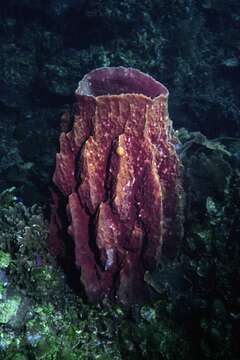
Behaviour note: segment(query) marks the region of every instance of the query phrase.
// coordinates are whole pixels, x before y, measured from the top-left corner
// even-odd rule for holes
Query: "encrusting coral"
[[[182,228],[181,198],[182,194],[181,179],[181,164],[175,150],[176,140],[173,135],[167,109],[168,91],[163,85],[147,75],[135,69],[117,67],[96,69],[85,76],[77,88],[74,122],[71,130],[60,134],[60,150],[56,158],[56,167],[53,180],[58,189],[53,192],[54,203],[50,228],[50,244],[53,254],[67,257],[65,247],[72,239],[74,243],[75,264],[81,271],[81,282],[84,286],[88,298],[92,301],[100,300],[107,296],[125,303],[145,300],[148,296],[144,278],[145,271],[154,269],[160,258],[163,242],[169,254],[176,246],[176,239],[181,236]]]

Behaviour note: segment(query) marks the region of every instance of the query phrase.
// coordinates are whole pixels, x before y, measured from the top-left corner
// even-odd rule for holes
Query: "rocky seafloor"
[[[0,6],[0,63],[1,67],[0,90],[0,338],[0,359],[110,359],[202,359],[239,360],[240,316],[239,264],[240,250],[240,109],[240,41],[239,37],[240,9],[237,0],[223,1],[205,0],[198,3],[190,0],[176,1],[88,1],[78,0],[19,2],[12,0]],[[185,212],[185,235],[174,260],[163,257],[158,270],[153,273],[145,273],[145,279],[153,291],[152,303],[125,308],[108,302],[97,306],[89,305],[84,298],[72,290],[71,283],[49,253],[47,244],[50,196],[48,191],[53,172],[62,115],[72,107],[76,85],[84,74],[96,67],[118,65],[135,67],[152,75],[166,85],[170,90],[169,109],[176,133],[182,144],[177,150],[184,166]]]

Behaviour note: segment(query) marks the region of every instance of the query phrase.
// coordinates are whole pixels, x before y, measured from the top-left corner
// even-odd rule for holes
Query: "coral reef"
[[[0,64],[1,68],[0,91],[0,192],[4,191],[0,196],[0,360],[69,360],[86,359],[93,360],[176,359],[193,360],[231,360],[240,358],[239,339],[240,320],[239,281],[240,231],[239,227],[240,147],[239,137],[240,133],[240,84],[239,80],[240,66],[239,28],[240,16],[239,0],[178,0],[122,0],[97,0],[12,0],[0,2]],[[103,66],[124,66],[137,68],[162,81],[172,91],[169,112],[182,144],[177,145],[176,149],[184,164],[184,186],[186,190],[185,234],[175,259],[170,261],[162,256],[158,269],[145,275],[145,279],[151,290],[152,303],[144,306],[133,306],[127,310],[116,304],[105,303],[105,307],[86,304],[69,289],[66,277],[49,254],[47,243],[48,224],[40,207],[31,205],[49,203],[48,189],[54,169],[54,157],[58,148],[60,117],[64,119],[63,131],[69,131],[67,112],[74,101],[73,93],[78,79],[91,70]]]
[[[79,84],[76,94],[75,116],[71,131],[60,134],[60,150],[56,158],[56,167],[53,179],[61,194],[55,192],[50,235],[50,245],[55,255],[64,256],[64,243],[69,242],[71,237],[74,243],[74,257],[76,266],[81,270],[81,279],[88,297],[93,301],[109,296],[125,303],[140,301],[147,295],[144,282],[144,272],[155,268],[159,260],[163,242],[168,252],[173,251],[182,233],[182,225],[181,200],[183,191],[181,187],[181,165],[175,150],[176,140],[173,136],[167,108],[168,91],[163,85],[144,73],[130,68],[117,67],[115,68],[101,68],[88,73]]]
[[[182,128],[178,133],[182,143],[179,153],[184,163],[186,188],[186,214],[184,239],[174,260],[162,257],[158,269],[145,275],[146,282],[153,290],[151,303],[143,306],[137,305],[126,308],[106,301],[103,306],[86,304],[69,289],[63,272],[49,254],[47,240],[48,223],[44,219],[41,209],[36,206],[28,208],[15,196],[16,190],[12,188],[0,194],[0,359],[9,360],[15,359],[58,360],[97,359],[104,360],[165,359],[169,360],[182,359],[227,360],[238,359],[240,355],[239,340],[239,303],[240,293],[236,282],[239,277],[240,235],[239,219],[240,185],[239,161],[240,141],[230,137],[211,141],[199,133],[190,133]],[[208,185],[217,158],[219,177],[213,180],[223,188]],[[204,165],[206,160],[210,165],[209,173]],[[224,173],[226,178],[218,183]],[[230,171],[226,174],[226,165]]]

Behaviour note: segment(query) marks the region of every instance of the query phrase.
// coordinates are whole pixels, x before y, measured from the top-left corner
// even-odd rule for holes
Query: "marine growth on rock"
[[[96,69],[84,76],[76,91],[76,103],[74,109],[74,119],[71,130],[60,134],[60,149],[56,156],[56,166],[53,178],[54,187],[50,231],[50,245],[52,253],[64,259],[68,256],[68,249],[72,248],[74,253],[73,260],[81,275],[79,279],[90,301],[98,301],[106,297],[125,303],[141,302],[148,299],[148,290],[144,280],[145,270],[153,270],[157,265],[160,258],[163,245],[170,254],[176,246],[177,239],[181,236],[182,228],[181,198],[182,194],[181,179],[181,164],[175,150],[176,141],[174,137],[168,113],[168,89],[150,76],[132,68],[114,67]]]

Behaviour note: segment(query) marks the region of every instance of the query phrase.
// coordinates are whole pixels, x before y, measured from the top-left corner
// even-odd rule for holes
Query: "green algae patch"
[[[8,267],[10,263],[11,259],[11,258],[10,254],[7,253],[0,250],[0,269],[4,269]]]
[[[7,298],[4,302],[0,303],[0,324],[6,324],[16,315],[19,308],[19,306],[21,302],[21,297],[19,296],[15,296],[15,297],[8,299]]]

